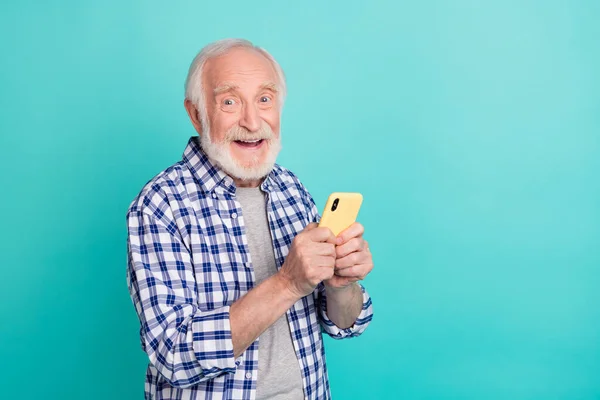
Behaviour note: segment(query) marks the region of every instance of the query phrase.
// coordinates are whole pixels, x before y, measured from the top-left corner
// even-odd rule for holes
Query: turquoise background
[[[268,49],[280,61],[288,77],[289,95],[283,117],[284,148],[278,161],[299,174],[322,208],[330,191],[361,191],[365,199],[360,216],[374,255],[375,269],[365,282],[374,300],[374,323],[361,338],[341,342],[325,339],[333,396],[340,399],[600,399],[600,1],[302,1],[161,2],[157,1],[18,1],[0,5],[0,166],[1,170],[0,397],[8,399],[142,399],[146,359],[139,346],[138,323],[126,287],[125,209],[147,180],[179,159],[188,138],[194,133],[183,107],[183,84],[190,61],[204,44],[223,37],[245,37]]]

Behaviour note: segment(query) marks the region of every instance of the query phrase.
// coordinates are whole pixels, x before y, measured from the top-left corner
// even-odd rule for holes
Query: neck
[[[264,178],[256,180],[244,180],[236,178],[233,178],[236,187],[247,188],[255,188],[259,186],[263,182]]]

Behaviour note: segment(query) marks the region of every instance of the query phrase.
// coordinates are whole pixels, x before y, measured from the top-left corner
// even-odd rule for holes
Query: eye
[[[260,98],[260,102],[263,103],[267,103],[271,101],[271,98],[268,96],[263,96]]]
[[[227,106],[231,106],[235,105],[235,100],[228,98],[223,101],[223,104]]]

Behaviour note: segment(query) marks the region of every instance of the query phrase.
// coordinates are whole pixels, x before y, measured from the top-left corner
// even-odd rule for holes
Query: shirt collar
[[[210,193],[215,192],[218,194],[228,193],[235,197],[236,190],[236,186],[232,178],[226,173],[205,154],[200,145],[198,136],[192,136],[189,140],[182,157],[184,162],[191,171],[194,177],[205,193]],[[279,172],[280,167],[276,164],[273,169],[260,185],[261,189],[265,192],[270,192],[280,189],[283,184]]]

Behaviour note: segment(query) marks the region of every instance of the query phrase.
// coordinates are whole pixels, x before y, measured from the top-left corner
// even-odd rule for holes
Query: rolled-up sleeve
[[[373,312],[371,299],[368,293],[365,289],[363,285],[359,284],[362,291],[363,299],[362,309],[354,324],[350,327],[345,329],[338,328],[332,320],[327,316],[327,303],[326,290],[322,282],[314,292],[316,297],[316,303],[318,310],[319,321],[325,333],[335,339],[341,339],[360,336],[365,331],[371,321],[373,316]]]
[[[128,258],[127,281],[131,297],[141,324],[140,332],[142,347],[147,354],[151,363],[172,386],[184,388],[216,377],[225,373],[234,373],[236,368],[231,335],[229,306],[208,310],[200,310],[197,305],[197,286],[190,254],[173,224],[168,224],[140,210],[130,210],[127,215],[128,233]]]

